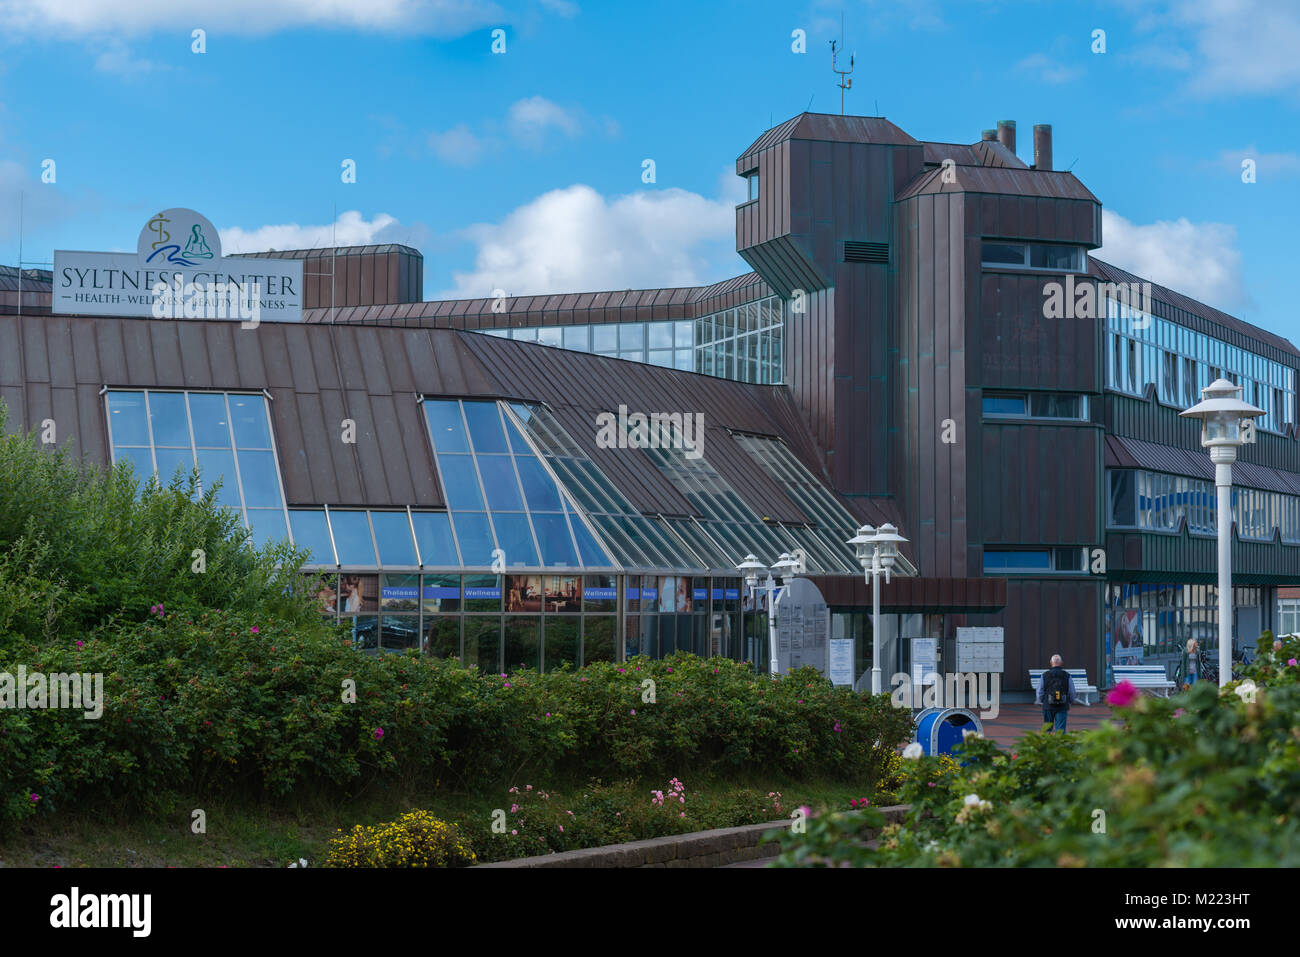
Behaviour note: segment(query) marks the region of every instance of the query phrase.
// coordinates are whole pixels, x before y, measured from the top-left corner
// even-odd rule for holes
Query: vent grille
[[[887,264],[889,260],[889,247],[887,243],[881,243],[854,241],[845,241],[843,249],[843,261],[851,263],[870,263]]]

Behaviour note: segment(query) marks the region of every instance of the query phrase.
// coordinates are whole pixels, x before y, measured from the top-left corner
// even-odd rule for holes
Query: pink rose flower
[[[1107,704],[1116,707],[1126,707],[1132,704],[1139,694],[1138,689],[1130,682],[1124,679],[1107,695]]]

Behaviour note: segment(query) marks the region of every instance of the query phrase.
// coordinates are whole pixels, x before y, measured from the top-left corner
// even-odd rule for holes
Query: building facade
[[[768,565],[794,551],[832,606],[833,636],[857,638],[859,675],[871,667],[870,591],[847,543],[858,525],[893,521],[908,539],[897,577],[883,587],[885,674],[909,666],[908,638],[951,639],[960,624],[1005,628],[1004,689],[1028,689],[1028,671],[1058,652],[1104,687],[1117,660],[1176,664],[1189,637],[1211,648],[1217,637],[1214,474],[1194,424],[1177,417],[1214,378],[1228,376],[1266,413],[1236,466],[1233,516],[1235,635],[1244,646],[1279,623],[1279,587],[1300,581],[1300,475],[1295,386],[1300,354],[1288,341],[1091,257],[1102,242],[1100,201],[1070,173],[1052,169],[1050,127],[1034,127],[1034,164],[1018,159],[1012,122],[970,144],[920,142],[885,119],[804,113],[762,134],[736,161],[750,198],[737,207],[737,250],[754,271],[711,286],[457,301],[420,302],[421,254],[401,245],[259,254],[303,260],[303,321],[244,328],[228,321],[55,314],[49,270],[0,270],[0,395],[10,408],[9,429],[33,429],[49,417],[81,456],[167,477],[181,467],[224,478],[223,502],[241,513],[257,543],[287,537],[312,552],[309,568],[331,575],[320,597],[365,646],[461,655],[485,668],[548,667],[684,649],[766,663],[764,600],[746,591],[734,568],[750,552]]]

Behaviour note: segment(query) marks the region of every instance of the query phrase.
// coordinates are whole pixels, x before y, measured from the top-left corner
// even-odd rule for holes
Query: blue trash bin
[[[953,708],[927,708],[916,715],[916,739],[926,755],[951,754],[957,745],[961,744],[965,731],[973,731],[982,734],[982,724],[978,716],[970,710]]]

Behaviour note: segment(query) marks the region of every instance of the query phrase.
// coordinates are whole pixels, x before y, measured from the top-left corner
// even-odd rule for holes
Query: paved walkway
[[[999,746],[1007,747],[1012,745],[1027,733],[1040,730],[1043,726],[1042,709],[1038,704],[1003,704],[996,719],[983,719],[984,736],[996,742]],[[1070,708],[1067,721],[1067,731],[1095,729],[1102,721],[1110,717],[1111,708],[1102,702],[1089,706],[1075,705]]]

